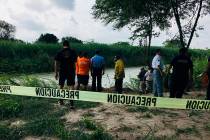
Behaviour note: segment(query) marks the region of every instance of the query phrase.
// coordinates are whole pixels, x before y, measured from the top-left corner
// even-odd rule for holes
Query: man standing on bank
[[[115,78],[114,76],[115,80],[115,89],[118,94],[122,94],[123,82],[123,80],[125,76],[124,68],[124,66],[125,68],[124,63],[122,59],[118,54],[117,57],[116,55],[114,59],[115,63]]]
[[[189,81],[193,79],[192,77],[193,73],[193,65],[192,61],[187,55],[187,49],[185,48],[181,48],[179,51],[179,55],[178,55],[173,59],[169,68],[169,72],[172,67],[173,67],[173,71],[171,77],[170,97],[171,98],[182,98],[185,89]]]
[[[102,90],[102,75],[104,75],[105,71],[105,62],[104,57],[100,56],[100,51],[97,50],[95,54],[91,59],[91,68],[92,84],[92,91],[96,91],[101,92]],[[97,89],[96,86],[96,80],[97,82]]]
[[[156,52],[156,54],[152,61],[153,75],[153,93],[155,97],[163,97],[163,69],[164,67],[163,62],[161,56],[161,52],[159,48]]]
[[[70,90],[74,90],[75,80],[75,63],[77,59],[77,56],[75,51],[69,47],[69,43],[68,41],[64,41],[63,44],[63,49],[56,54],[55,59],[55,79],[57,80],[59,79],[60,90],[64,88],[65,81],[67,81],[67,84]],[[72,99],[71,101],[70,99],[70,108],[74,108]],[[59,100],[59,104],[61,105],[65,105],[64,104],[63,100]]]

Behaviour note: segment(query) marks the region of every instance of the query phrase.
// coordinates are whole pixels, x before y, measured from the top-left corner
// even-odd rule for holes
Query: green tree
[[[54,44],[58,43],[58,39],[59,40],[54,34],[45,33],[47,34],[41,34],[39,38],[38,38],[36,42],[46,43],[50,43]]]
[[[13,39],[14,38],[15,30],[16,32],[16,27],[15,26],[11,24],[6,22],[7,21],[0,20],[0,39],[9,40],[9,39]]]
[[[69,41],[69,43],[78,43],[83,44],[83,41],[78,39],[74,37],[70,37],[72,36],[68,37],[64,37],[62,38],[62,42],[65,40]]]
[[[193,37],[199,29],[203,29],[202,27],[198,27],[198,22],[201,16],[204,16],[210,13],[210,0],[171,0],[165,2],[168,3],[169,6],[171,6],[171,11],[174,15],[176,23],[178,28],[179,34],[178,36],[180,40],[181,44],[182,48],[183,47],[189,48],[191,44]],[[184,43],[187,42],[186,44]],[[184,24],[185,23],[187,24]]]
[[[163,43],[165,47],[170,48],[181,48],[182,46],[181,42],[180,42],[179,38],[174,38],[176,39],[167,40]],[[185,42],[185,44],[186,44],[186,43]]]
[[[170,11],[170,6],[166,5],[167,3],[163,0],[96,0],[96,4],[92,7],[93,11],[94,18],[102,20],[105,24],[113,23],[114,30],[115,29],[119,29],[124,27],[128,27],[132,32],[132,35],[130,39],[134,40],[139,39],[143,39],[148,41],[148,45],[146,50],[147,58],[147,63],[149,63],[150,49],[151,44],[152,36],[157,36],[160,34],[157,31],[157,29],[163,30],[170,27],[170,22],[169,20],[171,19],[172,15]],[[154,27],[158,28],[155,30],[154,29]]]
[[[112,45],[121,46],[130,46],[129,42],[115,42],[117,43],[113,43]]]

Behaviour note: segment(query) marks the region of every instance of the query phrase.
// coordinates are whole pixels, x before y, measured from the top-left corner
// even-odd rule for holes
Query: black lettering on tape
[[[121,95],[121,102],[119,103],[124,104],[125,104],[125,96],[123,95]]]
[[[46,96],[47,96],[51,97],[51,93],[52,93],[51,89],[46,89]]]
[[[146,102],[146,106],[151,106],[151,99],[152,98],[148,97]]]
[[[126,96],[126,104],[129,105],[130,103],[131,97],[130,96]]]
[[[137,97],[137,100],[136,105],[140,105],[141,103],[141,97]]]
[[[74,91],[70,91],[70,99],[74,99]]]
[[[123,95],[115,94],[117,95],[109,94],[107,96],[107,102],[109,103],[113,103],[117,104],[115,103],[121,104],[132,105],[145,106],[152,107],[154,106],[155,108],[157,100],[156,98],[148,97],[135,96],[127,95]]]
[[[66,91],[66,98],[70,98],[70,92],[68,91]]]
[[[112,103],[112,94],[108,94],[107,98],[107,102],[110,103]]]
[[[135,96],[133,96],[131,101],[131,105],[135,105],[135,99],[136,101]]]
[[[210,109],[210,101],[205,100],[207,101],[201,101],[191,100],[187,100],[186,109],[202,109],[200,110],[205,109],[207,109],[205,110]]]
[[[11,88],[10,86],[0,86],[0,92],[5,93],[12,93]]]
[[[63,98],[65,98],[65,90],[61,90],[60,94],[61,93],[60,97],[61,96]]]
[[[205,104],[204,100],[203,102],[202,100],[199,107],[199,109],[203,109]]]
[[[60,97],[61,95],[60,94],[60,90],[57,90],[57,94],[56,97]]]
[[[113,103],[117,103],[117,95],[113,95]]]
[[[152,98],[152,102],[154,107],[156,107],[157,98]]]
[[[77,98],[78,100],[79,98],[79,91],[75,91],[75,95]]]
[[[209,109],[210,107],[210,102],[207,102],[205,105],[205,109]]]
[[[35,88],[36,96],[40,96],[40,92],[39,88]]]
[[[146,97],[142,97],[141,104],[143,106],[145,106],[146,102]]]

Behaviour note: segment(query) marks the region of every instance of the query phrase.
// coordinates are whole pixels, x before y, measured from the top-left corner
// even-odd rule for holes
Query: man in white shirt
[[[163,97],[163,72],[162,72],[164,67],[162,59],[160,54],[161,54],[160,49],[159,48],[156,52],[156,54],[152,61],[152,68],[154,69],[153,72],[153,90],[154,96],[159,97]]]

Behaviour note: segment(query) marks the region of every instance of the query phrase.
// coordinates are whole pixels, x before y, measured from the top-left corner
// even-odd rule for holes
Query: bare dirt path
[[[105,104],[101,104],[100,106],[95,108],[89,109],[79,109],[68,113],[62,118],[66,119],[66,127],[70,129],[72,128],[71,125],[77,122],[82,118],[87,116],[100,125],[109,133],[116,139],[128,140],[145,139],[163,139],[170,140],[174,139],[189,140],[210,140],[210,111],[196,111],[186,110],[164,109],[152,109],[135,107],[127,106],[115,105]],[[204,96],[204,93],[191,93],[190,97],[195,98],[200,95]]]

